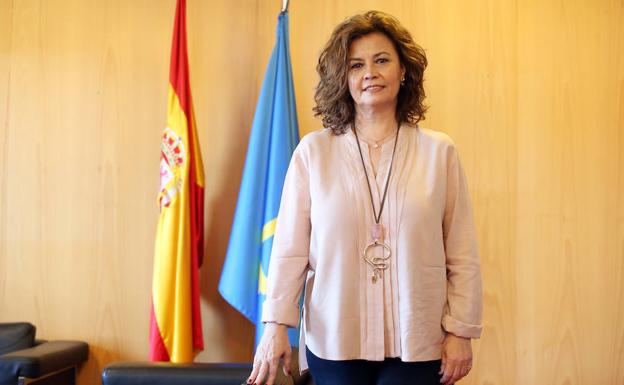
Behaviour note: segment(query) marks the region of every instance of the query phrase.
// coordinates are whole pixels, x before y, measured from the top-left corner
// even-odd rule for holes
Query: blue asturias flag
[[[220,294],[234,307],[256,325],[256,347],[264,330],[261,320],[262,305],[266,294],[266,281],[275,228],[284,180],[291,156],[299,140],[299,136],[289,49],[288,16],[287,12],[281,12],[278,18],[276,41],[265,76],[255,113],[236,210],[223,269],[219,285]],[[298,345],[298,331],[290,328],[289,333],[291,344]]]

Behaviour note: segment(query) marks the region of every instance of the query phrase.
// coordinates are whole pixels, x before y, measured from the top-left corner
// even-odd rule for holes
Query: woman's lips
[[[364,91],[367,92],[375,92],[379,91],[384,88],[383,86],[379,85],[372,85],[364,88]]]

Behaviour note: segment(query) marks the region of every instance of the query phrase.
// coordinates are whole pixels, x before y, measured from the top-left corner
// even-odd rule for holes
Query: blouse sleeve
[[[464,172],[459,160],[456,148],[451,145],[447,154],[447,191],[445,211],[443,219],[443,230],[447,272],[447,295],[448,301],[442,321],[442,326],[447,332],[461,337],[472,338],[479,338],[482,330],[482,284],[479,259],[476,241],[476,232],[473,217],[471,202]]]
[[[299,321],[299,300],[308,266],[310,235],[311,227],[310,210],[309,173],[300,145],[293,154],[286,176],[283,189],[269,266],[268,280],[266,300],[263,305],[262,322],[274,322],[297,328]]]

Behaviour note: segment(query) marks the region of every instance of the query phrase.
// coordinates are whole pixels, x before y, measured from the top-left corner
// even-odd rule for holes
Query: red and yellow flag
[[[186,0],[177,0],[172,46],[168,95],[167,126],[163,132],[161,145],[159,205],[160,211],[155,246],[150,323],[150,359],[154,361],[192,362],[196,353],[203,350],[199,295],[198,271],[203,259],[203,227],[204,181],[202,162],[193,112],[189,80],[186,34]]]

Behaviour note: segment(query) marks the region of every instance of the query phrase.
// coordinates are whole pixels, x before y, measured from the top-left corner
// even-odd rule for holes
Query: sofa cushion
[[[21,323],[0,323],[0,355],[15,351],[29,348],[34,345],[36,328],[32,324],[23,322]]]

